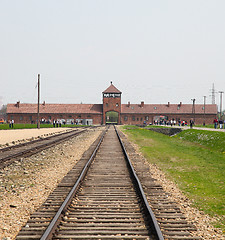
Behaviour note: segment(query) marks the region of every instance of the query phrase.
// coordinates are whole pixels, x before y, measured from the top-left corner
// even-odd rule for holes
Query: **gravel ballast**
[[[58,145],[33,156],[28,158],[22,158],[9,166],[0,171],[0,240],[11,240],[15,238],[21,228],[27,221],[32,213],[43,203],[65,175],[67,174],[81,157],[82,155],[97,138],[103,128],[88,130],[88,132],[76,137],[71,140]],[[145,158],[145,163],[149,166],[152,177],[158,180],[165,190],[169,193],[171,200],[177,202],[185,215],[190,222],[196,226],[197,230],[196,235],[202,237],[202,239],[215,239],[222,240],[224,237],[219,229],[215,229],[211,223],[213,219],[203,213],[192,207],[192,202],[183,195],[183,194],[173,182],[168,180],[164,174],[160,171],[156,165],[149,164]],[[132,144],[136,151],[137,154],[140,158],[144,158],[136,145]]]
[[[77,136],[70,140],[37,154],[27,158],[22,158],[11,165],[1,170],[0,171],[0,239],[15,239],[16,236],[21,227],[27,222],[31,213],[35,211],[47,198],[48,196],[58,184],[61,180],[71,169],[100,134],[102,129],[98,127],[98,129],[89,130],[79,136]]]

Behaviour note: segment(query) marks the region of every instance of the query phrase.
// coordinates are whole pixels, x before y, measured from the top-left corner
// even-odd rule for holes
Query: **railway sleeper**
[[[121,235],[117,234],[119,235],[115,235],[101,236],[100,235],[94,236],[87,235],[79,236],[75,236],[59,235],[55,238],[53,238],[53,240],[68,239],[73,239],[82,240],[87,239],[92,240],[110,240],[114,239],[125,240],[149,240],[151,239],[147,236],[138,236],[134,235],[126,236]]]

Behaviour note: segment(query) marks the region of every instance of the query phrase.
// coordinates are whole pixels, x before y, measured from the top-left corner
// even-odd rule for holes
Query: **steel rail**
[[[90,158],[84,167],[79,177],[71,190],[57,212],[42,236],[40,239],[41,240],[47,240],[51,239],[51,238],[54,233],[54,232],[63,216],[63,214],[65,211],[67,207],[71,202],[78,189],[86,174],[100,146],[106,133],[108,128],[107,128],[103,134],[98,144],[94,150]]]
[[[144,208],[146,213],[147,213],[149,219],[152,224],[150,227],[155,233],[158,239],[159,240],[164,240],[164,238],[157,221],[155,216],[148,202],[144,192],[140,181],[137,175],[136,174],[131,162],[126,151],[125,147],[117,130],[115,126],[114,127],[116,132],[120,143],[126,159],[127,160],[127,164],[130,170],[131,175],[133,176],[132,179],[133,180],[142,202]]]

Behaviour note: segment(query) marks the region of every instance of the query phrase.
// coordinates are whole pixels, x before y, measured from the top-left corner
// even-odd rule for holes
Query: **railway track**
[[[86,153],[82,159],[77,164],[68,174],[40,208],[32,215],[26,226],[22,228],[16,239],[115,239],[163,239],[157,224],[154,220],[154,216],[147,211],[142,197],[139,193],[140,191],[133,184],[134,178],[127,166],[127,161],[120,144],[116,132],[112,126],[107,131],[104,137],[101,136],[102,143],[95,141],[94,146],[95,150],[94,153]],[[62,201],[68,193],[72,195],[66,198],[70,199],[67,203]],[[81,182],[74,185],[75,179],[81,180]],[[71,188],[75,189],[75,192],[71,194]],[[91,154],[91,158],[86,158]],[[85,162],[87,167],[83,167]],[[80,176],[80,172],[85,175]],[[98,152],[96,146],[99,147]],[[72,180],[70,176],[74,176]]]
[[[44,138],[42,138],[32,141],[16,145],[0,149],[0,169],[10,164],[16,160],[20,157],[27,157],[32,155],[38,152],[53,146],[54,145],[64,141],[70,138],[80,134],[87,130],[79,130],[75,129],[77,130],[72,130],[68,132],[65,132],[51,136]]]
[[[65,177],[55,190],[51,193],[46,201],[37,211],[33,213],[28,221],[16,237],[17,240],[38,239],[44,240],[49,239],[57,240],[62,239],[137,239],[199,239],[192,236],[193,227],[188,225],[176,204],[166,199],[166,193],[163,192],[161,186],[157,185],[150,176],[147,182],[146,166],[137,159],[137,164],[135,167],[139,174],[135,173],[132,167],[122,140],[119,142],[117,134],[112,126],[105,132],[101,135],[83,155],[81,159]],[[143,189],[137,175],[141,175],[141,181],[145,184]],[[156,218],[149,206],[148,202],[152,205]],[[126,149],[131,147],[126,143]],[[147,199],[144,194],[144,190],[147,194]]]

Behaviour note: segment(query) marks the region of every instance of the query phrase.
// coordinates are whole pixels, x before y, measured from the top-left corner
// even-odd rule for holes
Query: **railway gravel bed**
[[[26,159],[21,159],[14,164],[0,171],[0,240],[9,240],[14,239],[20,229],[27,221],[30,217],[31,213],[35,211],[45,201],[48,196],[82,155],[100,134],[99,129],[96,129],[75,138],[71,141],[66,142],[60,145],[44,151],[39,154]],[[168,180],[160,170],[154,165],[149,164],[140,153],[137,146],[129,142],[124,134],[121,134],[126,147],[128,154],[134,165],[138,163],[134,168],[138,169],[138,165],[144,165],[144,171],[139,171],[138,176],[143,183],[150,178],[154,179],[156,188],[171,202],[176,203],[175,208],[178,207],[187,220],[186,224],[188,225],[194,236],[204,239],[217,239],[221,240],[225,238],[218,229],[213,228],[210,222],[212,219],[202,213],[191,207],[191,203],[178,189],[175,184]],[[153,196],[149,195],[147,191],[148,187],[146,184],[145,191],[149,201]],[[61,172],[59,168],[62,164],[65,171]],[[35,176],[35,171],[40,173],[38,177]],[[157,208],[152,203],[152,208],[155,208],[157,214]],[[49,174],[52,169],[54,169],[54,173],[50,175]],[[165,232],[167,226],[163,226]],[[119,235],[117,239],[122,239]]]
[[[32,213],[45,201],[47,197],[53,190],[67,173],[71,170],[75,163],[80,159],[82,155],[96,139],[102,131],[102,127],[94,129],[90,129],[81,135],[74,137],[74,138],[28,158],[22,158],[11,165],[0,170],[0,239],[2,240],[6,239],[9,240],[14,239],[20,229],[27,221]]]
[[[160,219],[161,217],[159,216],[160,208],[154,198],[159,194],[168,202],[170,203],[170,211],[174,204],[174,210],[178,209],[179,213],[182,213],[185,218],[185,222],[182,220],[189,228],[192,233],[196,238],[200,238],[206,240],[221,240],[225,239],[225,237],[221,230],[213,227],[211,222],[215,222],[215,220],[192,206],[192,202],[180,191],[176,184],[169,180],[165,175],[155,164],[151,164],[145,159],[140,151],[138,146],[128,140],[127,136],[123,132],[119,131],[127,152],[131,161],[138,173],[139,178],[144,187],[145,193],[149,201],[150,205],[161,223],[161,227],[165,234],[167,229],[165,228],[170,226],[165,224]],[[149,193],[149,191],[152,187],[155,188],[155,196]],[[154,185],[150,186],[148,181],[151,177],[154,181]],[[142,171],[140,166],[145,166]],[[175,227],[179,227],[179,225],[174,225]],[[171,221],[173,218],[173,213],[172,215]]]
[[[79,190],[68,209],[63,209],[63,218],[53,237],[47,239],[141,239],[145,240],[150,239],[156,239],[153,227],[149,222],[150,216],[144,214],[144,210],[140,209],[145,206],[140,204],[141,200],[139,195],[134,188],[123,152],[114,129],[110,127],[106,134],[94,160]],[[60,183],[55,190],[51,193],[46,201],[36,212],[32,214],[29,220],[19,233],[16,239],[40,239],[46,228],[55,215],[67,193],[69,193],[84,166],[84,163],[88,162],[87,154],[84,154],[81,159]],[[46,239],[48,234],[42,239]]]

